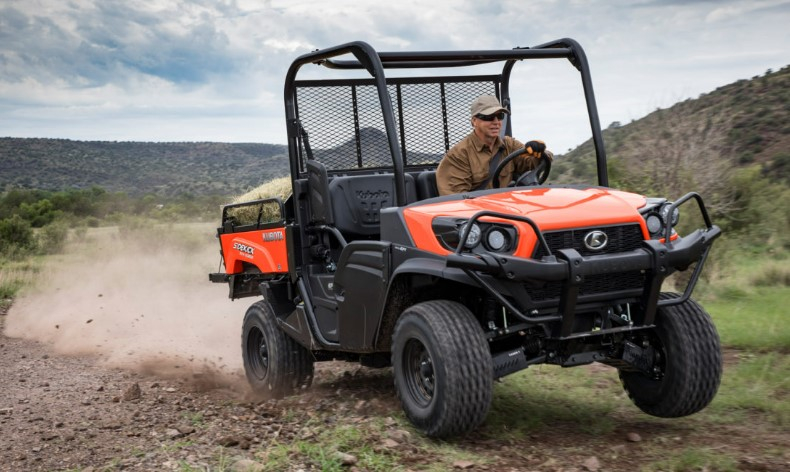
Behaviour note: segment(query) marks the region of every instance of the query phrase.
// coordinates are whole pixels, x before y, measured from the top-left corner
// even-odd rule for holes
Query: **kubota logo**
[[[583,240],[584,244],[587,249],[595,251],[601,250],[607,245],[608,241],[608,237],[605,232],[599,230],[595,230],[590,232],[585,235]]]
[[[282,231],[273,231],[275,232],[263,233],[263,239],[265,242],[280,241],[284,239],[284,236]]]

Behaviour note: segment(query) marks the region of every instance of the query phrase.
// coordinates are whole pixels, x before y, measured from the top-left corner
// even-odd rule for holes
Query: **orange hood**
[[[462,198],[421,205],[417,204],[404,208],[403,213],[408,228],[417,247],[431,252],[445,254],[450,252],[438,243],[431,227],[432,219],[441,216],[446,217],[469,218],[482,210],[529,218],[544,232],[568,228],[596,227],[632,223],[640,224],[645,234],[644,221],[637,209],[647,204],[644,197],[636,194],[603,188],[552,188],[523,189],[501,192],[487,193],[471,198]],[[518,228],[520,241],[514,255],[526,257],[531,253],[537,239],[529,225],[511,220],[512,224]],[[494,221],[506,221],[501,219],[484,217],[484,219]]]

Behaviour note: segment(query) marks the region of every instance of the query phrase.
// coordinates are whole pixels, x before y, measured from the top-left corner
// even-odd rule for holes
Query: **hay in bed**
[[[260,223],[268,223],[278,221],[282,219],[279,206],[276,202],[272,202],[261,204],[253,204],[231,208],[227,212],[226,218],[232,218],[234,223],[242,225],[257,223],[259,214],[260,214]],[[234,198],[231,204],[236,204],[277,197],[285,202],[292,193],[291,181],[290,177],[280,177],[267,182],[244,194]]]

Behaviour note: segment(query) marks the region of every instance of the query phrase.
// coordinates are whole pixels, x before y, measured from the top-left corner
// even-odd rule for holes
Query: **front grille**
[[[630,251],[641,247],[643,240],[641,228],[638,224],[616,226],[598,227],[548,232],[544,233],[544,237],[549,247],[553,253],[561,249],[574,249],[584,256],[604,255]],[[645,282],[645,274],[640,271],[626,272],[587,276],[579,287],[579,296],[591,295],[641,289]],[[529,286],[527,289],[533,301],[543,301],[557,299],[561,296],[562,282],[544,284],[539,287]],[[593,251],[585,247],[583,239],[589,233],[596,230],[602,231],[607,234],[608,244],[601,250]],[[534,257],[539,259],[545,255],[545,250],[539,245],[534,252]]]
[[[645,279],[645,275],[640,271],[627,272],[599,275],[587,276],[579,288],[579,296],[593,295],[597,294],[641,289],[644,285]],[[560,298],[563,283],[557,282],[548,283],[541,287],[528,287],[527,289],[533,301],[544,301]]]
[[[644,240],[640,226],[636,224],[629,225],[598,227],[556,231],[543,233],[545,239],[552,252],[562,249],[574,249],[584,256],[600,255],[630,251],[639,248]],[[583,241],[585,235],[595,230],[602,231],[607,234],[608,240],[606,247],[601,250],[593,251],[586,248]],[[545,250],[538,244],[533,254],[534,258],[539,259],[546,255]]]

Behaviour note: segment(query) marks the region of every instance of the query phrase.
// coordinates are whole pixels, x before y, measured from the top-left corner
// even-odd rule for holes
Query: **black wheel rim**
[[[247,352],[247,357],[249,360],[250,370],[257,379],[264,379],[267,374],[269,366],[269,357],[268,348],[265,337],[260,329],[256,328],[252,328],[249,333],[246,346]]]
[[[434,397],[435,389],[435,378],[433,362],[430,353],[420,340],[410,339],[404,347],[404,351],[403,364],[407,388],[410,395],[421,407],[425,407],[429,405]]]

